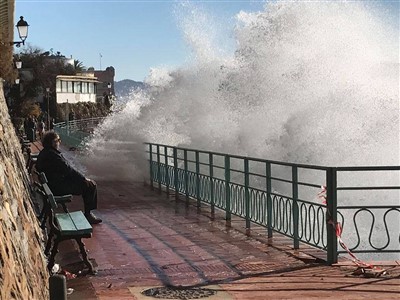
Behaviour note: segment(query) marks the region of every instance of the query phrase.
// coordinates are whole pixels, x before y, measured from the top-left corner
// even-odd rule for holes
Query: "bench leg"
[[[40,213],[39,217],[38,218],[40,222],[40,226],[43,230],[46,226],[46,221],[48,217],[47,211],[48,209],[47,204],[44,204],[41,212]]]
[[[55,261],[55,257],[58,252],[58,245],[60,241],[59,237],[58,239],[57,237],[54,242],[54,244],[52,248],[50,258],[49,256],[48,264],[47,266],[49,271],[51,272],[52,267],[53,268]]]
[[[89,271],[91,274],[95,274],[96,273],[94,269],[92,264],[91,263],[88,258],[87,252],[85,246],[86,245],[82,242],[81,238],[77,238],[75,239],[79,246],[81,255],[85,264],[86,264],[89,269]]]
[[[54,234],[53,228],[52,230],[51,228],[48,235],[48,239],[46,245],[45,250],[44,252],[47,257],[50,253],[50,251],[52,247],[52,242]]]

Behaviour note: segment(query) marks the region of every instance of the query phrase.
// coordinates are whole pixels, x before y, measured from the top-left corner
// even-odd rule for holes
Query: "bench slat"
[[[48,201],[52,209],[56,209],[58,206],[50,189],[47,183],[43,183],[42,186],[48,198]]]
[[[87,220],[84,215],[81,211],[70,213],[56,213],[55,218],[61,235],[77,235],[92,234],[92,227]]]
[[[82,212],[83,211],[76,211],[74,212],[70,212],[69,214],[72,220],[75,225],[76,229],[80,231],[88,231],[90,234],[92,231],[92,227]]]

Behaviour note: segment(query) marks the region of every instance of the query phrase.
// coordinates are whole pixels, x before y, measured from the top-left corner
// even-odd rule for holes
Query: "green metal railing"
[[[83,145],[84,140],[92,133],[94,128],[105,119],[102,117],[97,118],[81,119],[57,123],[54,125],[54,129],[59,135],[63,141],[63,143],[69,147],[80,149]]]
[[[250,230],[252,223],[264,226],[267,230],[268,237],[272,237],[274,231],[293,239],[293,249],[299,249],[301,242],[326,251],[328,265],[337,262],[339,254],[346,251],[338,249],[335,223],[342,224],[343,232],[351,243],[350,248],[353,253],[400,253],[400,240],[399,219],[400,211],[398,190],[400,190],[399,176],[400,166],[382,167],[330,167],[288,163],[220,153],[150,143],[146,143],[150,167],[150,179],[152,187],[155,183],[160,190],[165,186],[167,193],[175,189],[177,198],[180,194],[185,195],[188,203],[190,198],[195,199],[198,209],[204,203],[210,206],[212,216],[217,208],[224,211],[226,221],[230,223],[232,214],[245,219],[246,230]],[[363,172],[379,172],[381,177],[383,171],[394,184],[389,186],[384,182],[378,186],[338,186],[338,175],[341,182],[353,182],[355,177],[361,173],[360,180],[365,183]],[[364,195],[358,194],[350,196],[341,193],[351,191],[367,191],[367,196],[374,191],[392,191],[386,197],[386,203],[360,205],[363,203],[352,204],[353,200]],[[369,232],[360,232],[361,214],[368,214],[371,220]],[[385,240],[377,246],[374,238],[378,229],[380,237],[385,236]],[[321,191],[321,186],[326,186],[325,204],[318,196]],[[351,176],[341,176],[347,173]],[[391,203],[389,197],[393,197]]]

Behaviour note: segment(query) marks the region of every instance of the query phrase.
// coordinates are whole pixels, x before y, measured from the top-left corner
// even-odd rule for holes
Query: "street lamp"
[[[46,88],[47,106],[47,129],[49,132],[50,128],[50,113],[49,100],[49,96],[50,88],[48,87]]]
[[[21,69],[22,67],[22,61],[16,61],[15,64],[17,69]]]
[[[111,99],[112,95],[111,90],[112,86],[111,82],[108,82],[107,85],[108,90],[108,94],[105,95],[104,99],[104,103],[109,109],[111,106]]]
[[[20,82],[20,79],[18,78],[16,79],[15,80],[15,84],[17,84],[17,86]]]
[[[15,42],[10,42],[10,45],[15,45],[20,48],[21,44],[24,45],[24,43],[28,35],[28,24],[23,18],[23,16],[21,16],[19,21],[18,21],[16,25],[20,39],[21,39],[21,41]]]

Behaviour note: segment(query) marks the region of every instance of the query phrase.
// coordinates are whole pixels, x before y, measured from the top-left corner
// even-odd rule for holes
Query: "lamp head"
[[[16,26],[18,30],[19,36],[22,41],[22,44],[24,44],[24,42],[26,39],[28,35],[28,26],[29,26],[27,22],[23,19],[23,16],[21,16],[19,21],[17,22]]]

